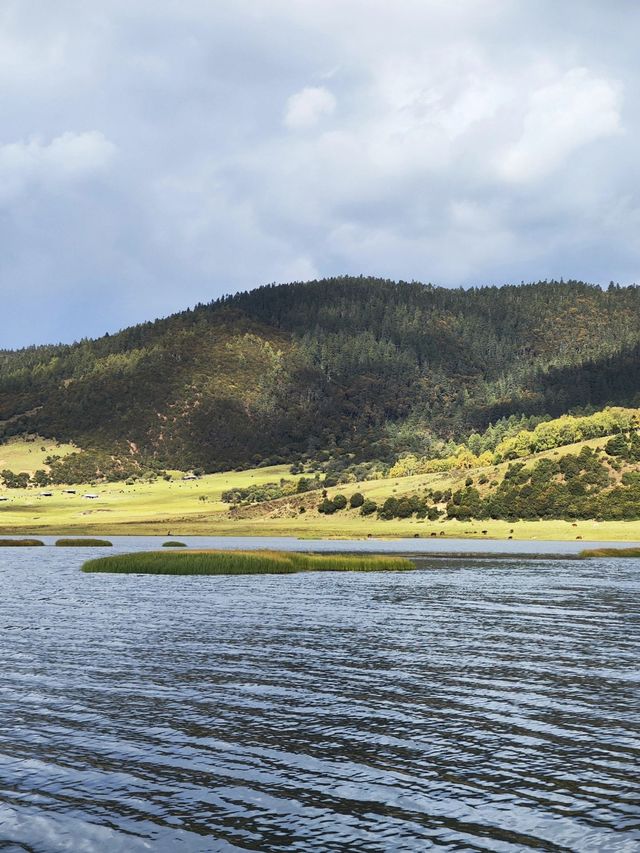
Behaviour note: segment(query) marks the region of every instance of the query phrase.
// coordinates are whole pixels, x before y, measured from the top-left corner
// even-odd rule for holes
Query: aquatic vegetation
[[[34,539],[0,539],[0,547],[21,547],[42,546],[45,544],[40,540]]]
[[[199,575],[278,574],[285,574],[309,571],[399,571],[415,569],[415,564],[406,558],[393,556],[361,555],[324,555],[268,551],[213,551],[191,551],[187,553],[171,555],[160,552],[141,552],[94,559],[86,562],[81,569],[86,572],[105,572],[143,574]]]
[[[640,557],[640,548],[636,547],[629,547],[625,548],[610,548],[588,549],[582,550],[579,555],[582,558],[607,557]]]
[[[178,548],[187,547],[185,543],[177,541],[168,541],[163,543],[162,548]]]
[[[111,547],[113,543],[107,540],[90,538],[62,538],[55,542],[55,546],[66,547]]]

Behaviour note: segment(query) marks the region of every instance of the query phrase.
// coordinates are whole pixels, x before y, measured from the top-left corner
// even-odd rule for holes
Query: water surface
[[[233,577],[184,577],[81,574],[82,558],[105,552],[42,548],[0,551],[0,849],[39,851],[310,851],[527,850],[636,851],[640,844],[639,726],[640,570],[635,561],[423,559],[424,570],[411,573],[333,574]]]
[[[110,540],[117,551],[127,551],[158,548],[170,538],[193,547],[227,550],[239,549],[243,550],[260,549],[285,550],[306,550],[316,552],[347,552],[419,554],[460,554],[529,555],[533,556],[556,555],[575,555],[585,549],[603,548],[640,547],[640,541],[538,540],[518,540],[436,537],[417,538],[367,539],[302,539],[294,537],[262,536],[180,536],[171,537],[149,536],[112,536],[100,537]],[[48,545],[53,545],[59,536],[36,536]],[[6,538],[21,538],[15,536]]]

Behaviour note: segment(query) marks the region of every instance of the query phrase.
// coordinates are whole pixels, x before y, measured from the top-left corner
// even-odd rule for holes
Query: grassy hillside
[[[104,483],[97,487],[89,484],[72,486],[76,494],[67,494],[67,487],[59,486],[46,490],[53,492],[51,497],[42,496],[38,488],[20,489],[0,489],[0,530],[5,531],[24,528],[43,530],[49,528],[63,532],[86,530],[99,531],[123,529],[140,530],[147,524],[162,532],[171,529],[171,522],[178,529],[188,529],[190,523],[199,529],[204,524],[213,523],[227,513],[229,506],[221,502],[222,492],[232,488],[243,488],[291,476],[286,466],[250,470],[209,475],[195,481],[182,481],[182,472],[173,472],[176,478],[169,482],[162,479],[147,483],[139,482],[129,486],[122,483]],[[82,497],[86,493],[99,495],[96,500]]]
[[[404,453],[427,455],[451,439],[459,440],[507,416],[554,416],[578,407],[602,407],[608,403],[633,404],[640,390],[640,288],[611,288],[607,291],[578,282],[546,282],[516,287],[457,290],[363,278],[340,278],[254,290],[93,341],[0,353],[0,437],[32,432],[118,457],[120,467],[220,470],[305,460],[394,463]]]
[[[130,487],[118,482],[86,487],[100,496],[94,501],[81,497],[85,489],[76,486],[76,495],[65,494],[63,486],[53,488],[53,497],[41,497],[37,489],[0,489],[0,518],[0,534],[126,534],[263,535],[340,538],[439,536],[529,539],[640,540],[640,521],[555,520],[506,521],[502,520],[452,520],[444,516],[434,520],[415,518],[384,520],[375,515],[364,518],[357,509],[347,509],[332,515],[322,515],[316,510],[322,496],[318,491],[292,495],[263,503],[234,508],[222,501],[223,494],[233,489],[241,489],[288,480],[297,481],[301,475],[292,475],[287,465],[206,475],[195,481],[183,481],[177,471],[172,481],[138,482]],[[389,497],[445,490],[463,490],[470,470],[457,470],[342,484],[327,490],[330,499],[341,493],[348,497],[357,492],[381,505]],[[600,437],[532,455],[525,460],[529,466],[542,459],[554,460],[559,453],[578,455],[583,448],[601,449],[610,438]],[[472,471],[475,479],[486,477],[487,483],[503,481],[511,463],[506,461],[500,464]],[[636,464],[623,465],[619,473],[638,468]]]
[[[0,445],[0,470],[8,469],[17,473],[26,472],[31,475],[40,469],[49,471],[49,466],[44,462],[47,458],[56,455],[62,457],[67,456],[78,449],[70,444],[61,444],[54,440],[43,438],[38,436],[28,440],[17,438],[13,438]]]

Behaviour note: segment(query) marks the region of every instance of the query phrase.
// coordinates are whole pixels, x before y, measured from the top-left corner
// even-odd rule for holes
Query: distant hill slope
[[[114,335],[66,346],[48,346],[0,352],[0,436],[34,433],[83,446],[128,454],[169,467],[217,470],[333,452],[336,447],[358,459],[390,458],[409,449],[402,441],[458,438],[511,414],[560,414],[573,408],[640,403],[640,289],[612,287],[606,291],[578,282],[543,282],[529,285],[452,290],[419,284],[346,277],[306,283],[266,287],[199,306],[166,319],[135,326]]]

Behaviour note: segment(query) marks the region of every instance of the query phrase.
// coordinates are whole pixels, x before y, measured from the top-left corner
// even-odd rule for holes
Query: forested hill
[[[166,467],[218,469],[342,453],[357,459],[391,459],[405,451],[425,454],[442,439],[458,438],[509,415],[558,415],[571,410],[640,402],[640,288],[611,286],[607,291],[579,282],[543,282],[529,285],[452,290],[419,284],[348,277],[264,288],[229,297],[112,335],[73,344],[0,352],[0,437],[31,432],[135,457]]]

